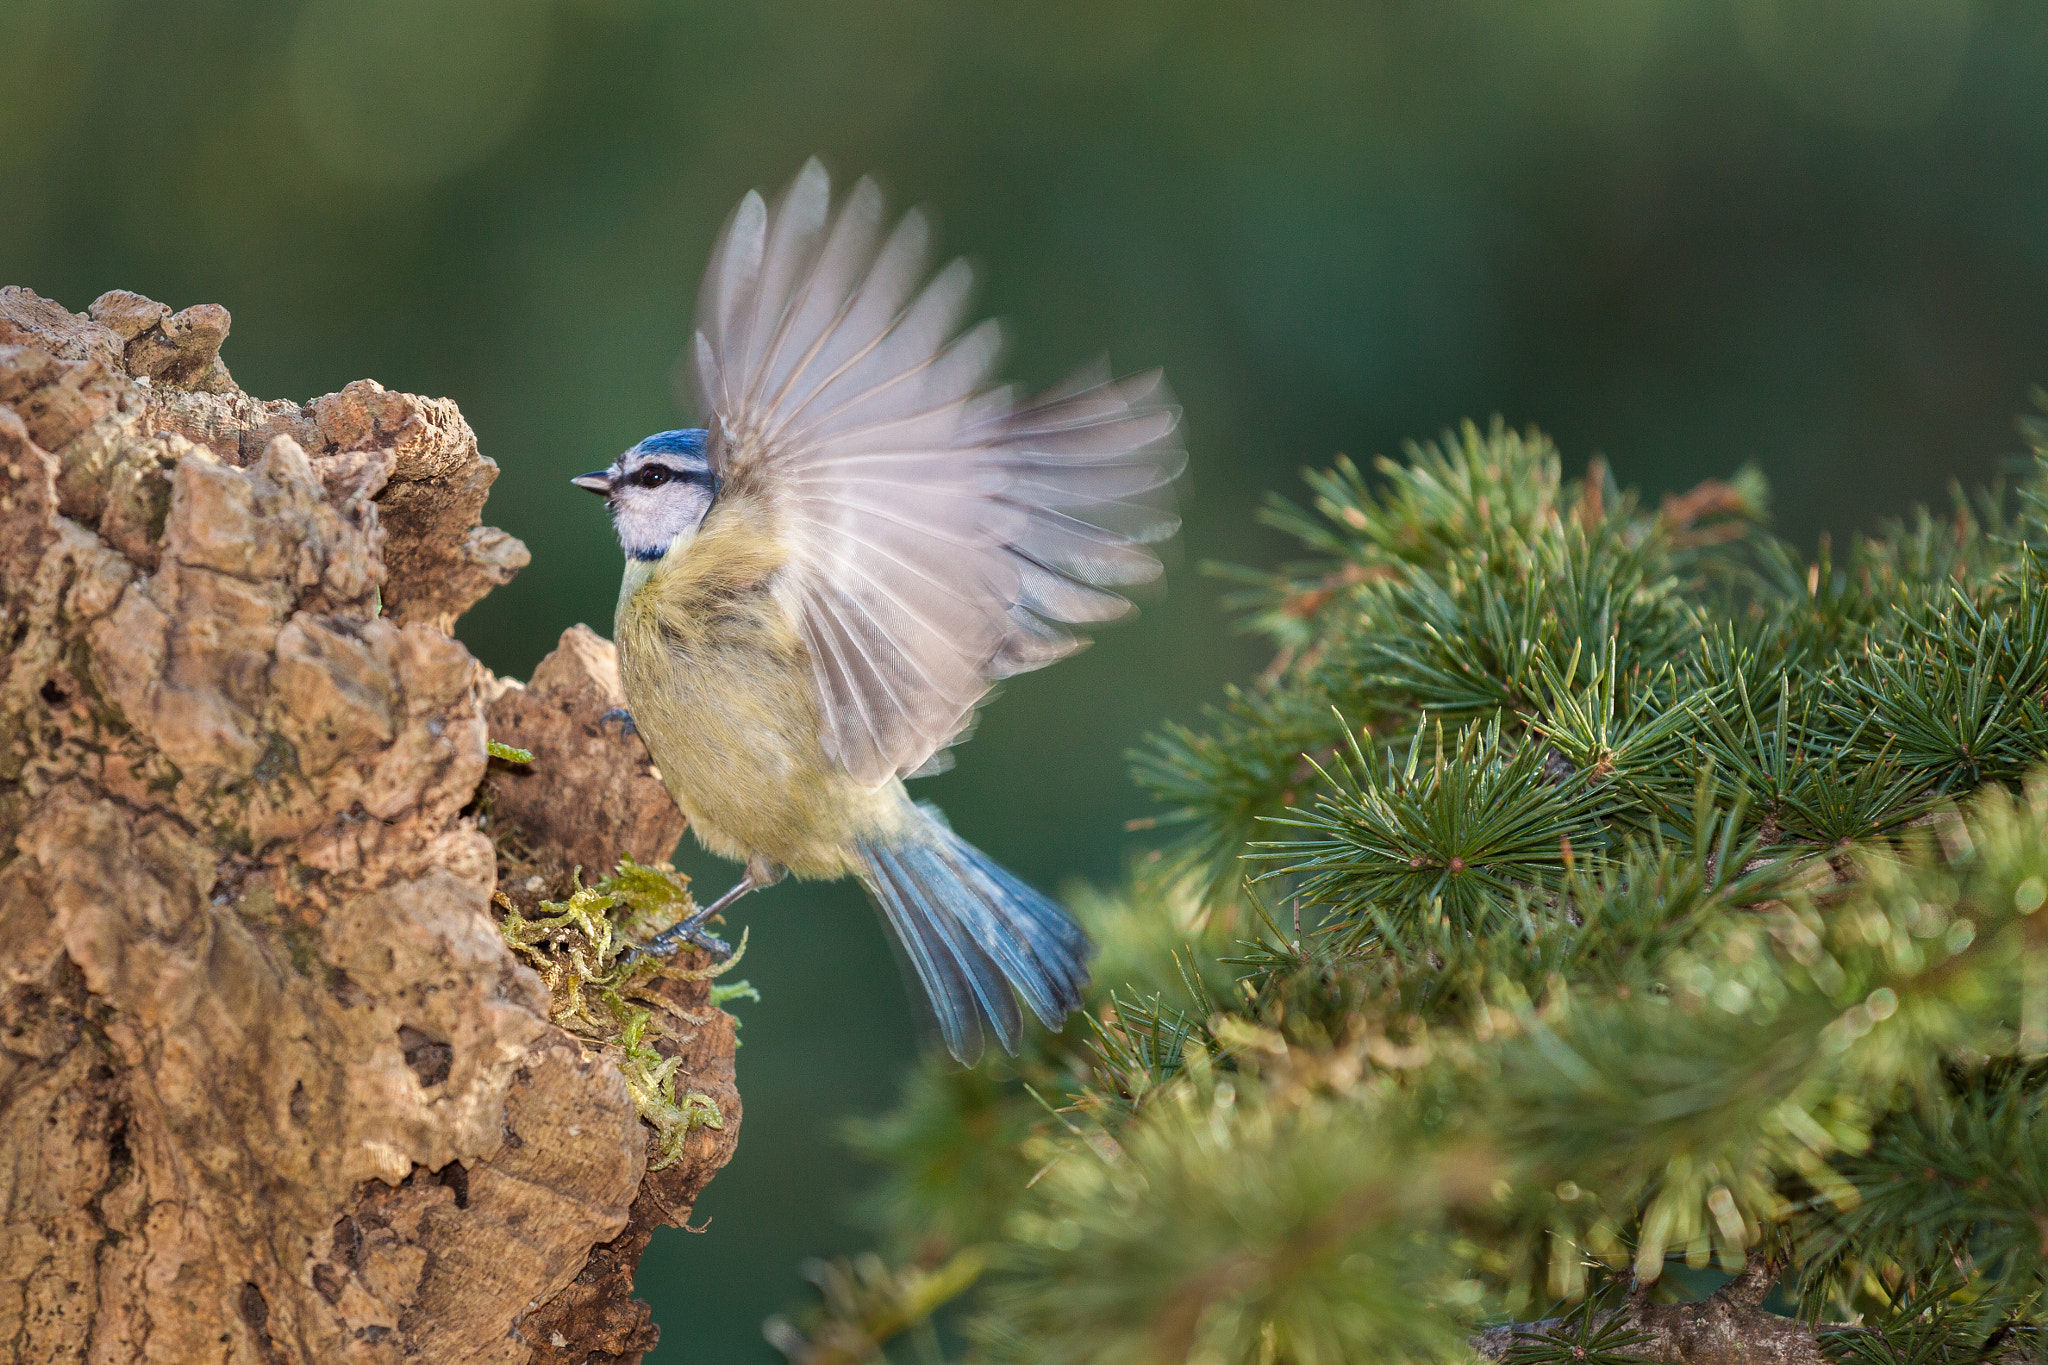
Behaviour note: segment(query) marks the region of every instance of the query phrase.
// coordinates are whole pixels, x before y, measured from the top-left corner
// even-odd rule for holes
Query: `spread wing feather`
[[[834,213],[827,174],[812,160],[772,209],[751,192],[735,212],[712,259],[700,299],[694,377],[713,427],[712,456],[726,488],[770,499],[792,556],[784,587],[811,657],[830,752],[856,780],[872,785],[918,770],[962,734],[995,679],[1050,663],[1085,644],[1072,627],[1114,619],[1130,606],[1114,589],[1155,579],[1160,563],[1146,546],[1177,528],[1167,489],[1184,460],[1173,438],[1179,416],[1157,373],[1122,379],[1087,372],[1029,405],[991,382],[1002,342],[992,321],[963,331],[972,273],[958,260],[925,280],[930,230],[914,210],[884,236],[884,201],[871,180],[859,181]]]

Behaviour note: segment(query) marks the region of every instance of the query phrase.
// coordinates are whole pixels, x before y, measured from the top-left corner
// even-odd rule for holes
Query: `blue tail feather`
[[[867,884],[910,961],[932,1005],[946,1046],[955,1058],[969,1065],[981,1054],[983,1028],[990,1029],[1007,1052],[1015,1054],[1022,1038],[1022,1023],[1012,986],[1046,1027],[1055,1028],[1082,1003],[1081,988],[1088,982],[1086,936],[1055,904],[953,833],[934,808],[920,807],[926,818],[910,839],[887,845],[864,843],[860,846]]]
[[[932,1001],[948,1050],[967,1063],[980,1054],[982,1021],[990,1023],[1005,1048],[1013,1053],[1021,1040],[1022,1020],[1002,971],[951,909],[955,899],[943,878],[931,876],[933,859],[927,848],[870,848],[865,850],[878,901]]]

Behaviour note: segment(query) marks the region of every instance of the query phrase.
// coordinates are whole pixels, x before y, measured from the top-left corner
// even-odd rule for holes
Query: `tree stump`
[[[656,1338],[630,1276],[655,1226],[680,1223],[738,1138],[732,1020],[710,1006],[708,980],[660,982],[676,1069],[706,1111],[670,1165],[649,1175],[651,1132],[609,1051],[550,1022],[550,989],[506,944],[493,908],[535,910],[625,856],[658,861],[683,830],[638,740],[600,721],[618,693],[610,646],[579,626],[525,688],[492,679],[448,632],[457,616],[527,561],[523,545],[477,520],[495,471],[454,404],[358,383],[302,406],[242,394],[219,358],[229,314],[215,305],[178,311],[117,290],[81,317],[17,287],[0,290],[0,1333],[16,1361],[635,1362]],[[487,727],[500,723],[537,756],[527,771],[487,759]]]

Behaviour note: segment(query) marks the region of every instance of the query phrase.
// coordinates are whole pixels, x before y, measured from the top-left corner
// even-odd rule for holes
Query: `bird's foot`
[[[637,734],[637,727],[630,712],[626,708],[618,707],[610,710],[600,717],[598,724],[600,729],[607,724],[617,722],[620,726],[621,737],[629,737]]]
[[[718,961],[728,960],[732,953],[731,946],[701,927],[710,919],[719,914],[740,897],[757,887],[750,873],[712,903],[658,934],[646,944],[628,948],[619,960],[628,967],[644,956],[664,957],[674,953],[685,941],[702,948]]]
[[[673,954],[686,942],[704,950],[717,961],[725,961],[733,955],[731,945],[701,927],[709,917],[709,910],[701,910],[663,931],[646,944],[630,948],[622,956],[624,963],[629,966],[643,957],[665,957]]]

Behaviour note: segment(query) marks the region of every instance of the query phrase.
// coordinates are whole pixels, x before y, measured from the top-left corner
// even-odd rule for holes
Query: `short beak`
[[[612,481],[608,471],[597,471],[574,477],[571,481],[574,485],[599,495],[608,497],[612,490]]]

